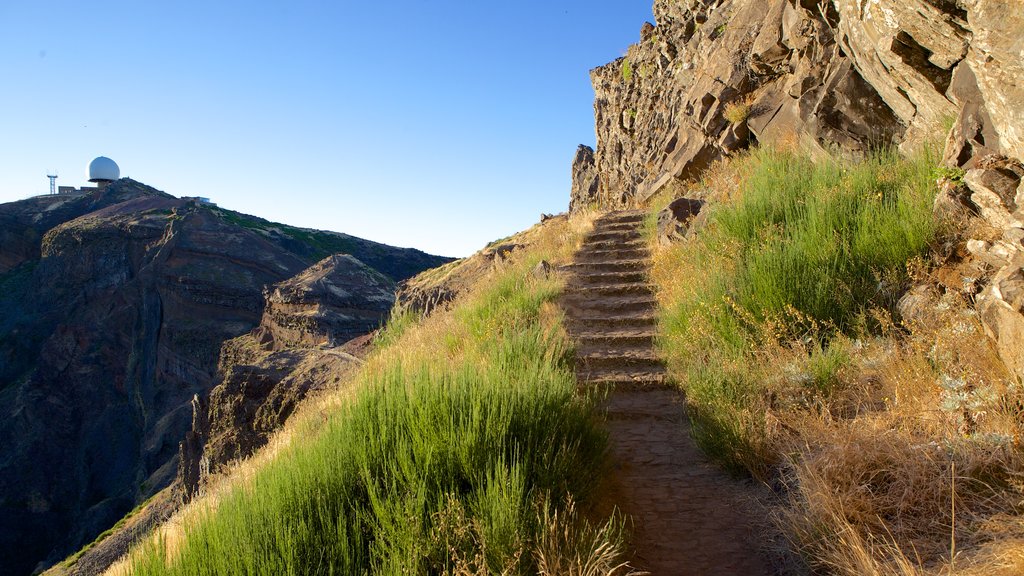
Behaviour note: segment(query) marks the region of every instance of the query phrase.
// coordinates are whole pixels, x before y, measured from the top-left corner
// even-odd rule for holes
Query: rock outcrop
[[[659,212],[657,219],[657,236],[660,244],[668,245],[675,241],[683,239],[687,233],[694,219],[699,217],[705,204],[704,200],[681,197],[673,201],[665,208]]]
[[[980,234],[983,238],[964,238],[964,245],[968,260],[960,284],[967,287],[968,295],[975,299],[975,306],[986,332],[995,344],[1007,368],[1019,379],[1024,381],[1024,348],[1020,345],[1024,338],[1024,203],[1024,163],[997,154],[971,159],[972,168],[965,173],[962,184],[953,183],[946,195],[952,197],[947,204],[957,201],[966,207],[969,215],[974,213],[979,223],[966,229]]]
[[[698,176],[714,161],[754,143],[800,144],[853,157],[878,146],[898,145],[908,151],[948,129],[943,160],[951,173],[936,201],[936,214],[945,220],[978,218],[990,232],[983,238],[969,238],[958,249],[966,259],[944,281],[948,288],[976,300],[977,310],[1009,369],[1024,379],[1024,358],[1019,343],[1024,333],[1022,246],[1024,220],[1022,183],[1024,140],[1024,9],[1014,0],[655,0],[653,9],[657,24],[643,23],[638,42],[620,59],[590,71],[595,93],[596,152],[582,146],[574,159],[570,211],[596,204],[609,210],[642,202],[679,181]],[[659,228],[665,243],[680,238],[677,218],[665,212]]]
[[[350,333],[370,325],[366,311],[386,304],[381,290],[424,269],[449,261],[413,250],[398,249],[339,234],[291,228],[169,195],[124,178],[101,191],[75,197],[47,197],[0,205],[0,383],[0,549],[5,551],[0,574],[24,574],[66,556],[112,525],[139,502],[167,485],[176,475],[179,444],[191,427],[193,397],[205,398],[216,383],[221,343],[252,331],[264,313],[264,288],[291,278],[333,252],[345,252],[354,259],[342,258],[322,283],[281,293],[281,319],[312,318],[310,334],[295,330],[288,337],[318,339],[332,326],[346,325],[340,315],[346,305],[358,311],[345,329]],[[318,286],[329,292],[358,277],[372,279],[345,287],[346,292],[317,309]],[[355,261],[381,263],[375,273]],[[325,319],[320,335],[313,335],[319,317]]]
[[[267,295],[260,337],[271,340],[274,349],[297,346],[338,346],[350,340],[379,328],[395,303],[395,282],[349,255],[337,254],[327,258],[294,277],[273,287]]]
[[[351,256],[338,254],[330,256],[289,279],[274,285],[266,291],[264,312],[260,325],[249,333],[225,342],[221,350],[217,384],[207,398],[193,401],[193,425],[181,447],[179,474],[186,496],[194,493],[208,474],[215,473],[235,459],[246,457],[265,444],[307,395],[341,382],[351,369],[362,363],[362,337],[383,325],[395,302],[396,283]]]
[[[853,155],[885,143],[912,146],[959,113],[951,137],[952,161],[962,166],[980,151],[1022,158],[1024,134],[1024,37],[1024,12],[1015,0],[655,0],[654,9],[657,25],[643,24],[640,42],[630,47],[624,57],[590,72],[596,95],[594,106],[598,146],[593,155],[577,153],[573,168],[572,210],[594,200],[609,209],[650,197],[669,182],[698,175],[709,163],[753,142],[802,141]]]

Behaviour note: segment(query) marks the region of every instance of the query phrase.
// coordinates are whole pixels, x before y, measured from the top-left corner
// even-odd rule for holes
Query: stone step
[[[577,286],[583,287],[601,285],[620,284],[638,282],[647,282],[647,275],[645,271],[641,269],[634,269],[630,270],[622,270],[591,272],[583,272],[575,274],[568,283],[567,290]]]
[[[599,222],[594,225],[593,231],[627,231],[640,230],[642,223],[642,219],[638,221],[617,221]]]
[[[566,295],[570,297],[580,296],[586,298],[596,298],[626,296],[634,295],[653,296],[654,292],[653,286],[646,282],[631,282],[627,283],[599,284],[584,286],[575,286],[566,290]]]
[[[618,316],[635,313],[653,312],[657,307],[657,301],[652,295],[635,295],[616,297],[606,297],[596,298],[577,293],[565,296],[563,302],[569,305],[568,316],[579,316],[594,317],[604,315]]]
[[[604,231],[596,230],[584,237],[583,244],[586,246],[592,243],[603,241],[617,241],[622,242],[643,239],[639,230],[618,230]]]
[[[663,363],[651,349],[643,350],[636,349],[628,351],[617,351],[613,350],[597,351],[589,351],[584,354],[578,354],[576,358],[577,371],[614,370],[633,373],[637,371],[651,373],[663,369]]]
[[[636,238],[624,240],[609,239],[594,241],[588,241],[584,243],[581,249],[593,250],[610,249],[643,248],[647,247],[647,242],[641,238]]]
[[[667,376],[663,366],[661,369],[652,371],[632,370],[594,370],[577,370],[577,377],[580,382],[587,385],[603,387],[611,386],[617,389],[630,389],[663,386],[667,385]]]
[[[562,267],[563,270],[575,273],[630,272],[641,271],[646,273],[647,267],[647,259],[625,259],[615,260],[613,259],[596,262],[578,262]]]
[[[649,249],[643,248],[590,249],[584,247],[576,254],[576,261],[583,263],[597,263],[621,260],[644,259],[648,259],[650,255]]]
[[[655,330],[657,326],[657,318],[651,310],[645,313],[597,314],[591,312],[586,315],[576,315],[567,317],[566,323],[570,334],[591,334],[597,332],[609,332]]]
[[[645,212],[637,210],[633,210],[629,211],[619,211],[607,213],[596,220],[595,224],[598,225],[606,223],[620,223],[624,222],[637,223],[642,222],[646,216]]]
[[[629,349],[646,346],[648,348],[653,348],[656,332],[650,329],[641,330],[606,332],[595,331],[578,333],[574,335],[579,350],[598,349]]]
[[[667,386],[650,386],[645,388],[633,387],[629,390],[621,390],[616,394],[608,397],[601,406],[609,420],[635,420],[640,419],[650,421],[655,427],[659,423],[685,427],[685,398],[680,390]]]

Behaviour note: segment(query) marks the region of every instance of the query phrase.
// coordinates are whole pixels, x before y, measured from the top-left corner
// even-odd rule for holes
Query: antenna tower
[[[47,172],[47,176],[50,182],[50,195],[56,194],[56,190],[55,181],[59,175],[55,172]]]

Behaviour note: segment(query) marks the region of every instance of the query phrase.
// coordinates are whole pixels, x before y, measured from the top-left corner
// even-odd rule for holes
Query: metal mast
[[[51,173],[48,171],[47,176],[50,182],[50,195],[56,194],[56,190],[55,181],[58,176],[56,172]]]

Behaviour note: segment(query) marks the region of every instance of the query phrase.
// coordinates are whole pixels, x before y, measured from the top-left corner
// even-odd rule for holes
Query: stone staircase
[[[600,219],[570,267],[571,276],[562,302],[567,314],[569,332],[577,342],[577,372],[581,383],[639,387],[664,382],[665,370],[654,349],[657,303],[651,286],[647,281],[647,262],[650,255],[639,229],[644,217],[642,212],[618,212]]]
[[[764,575],[773,573],[758,546],[756,513],[751,512],[751,483],[737,482],[707,460],[690,437],[682,393],[666,383],[666,370],[655,348],[657,301],[647,277],[650,252],[640,230],[645,215],[638,211],[620,211],[600,217],[567,271],[568,279],[562,302],[568,330],[576,345],[576,368],[579,385],[610,390],[605,403],[613,469],[603,485],[600,506],[607,513],[614,507],[631,518],[635,553],[632,565],[656,575]]]

